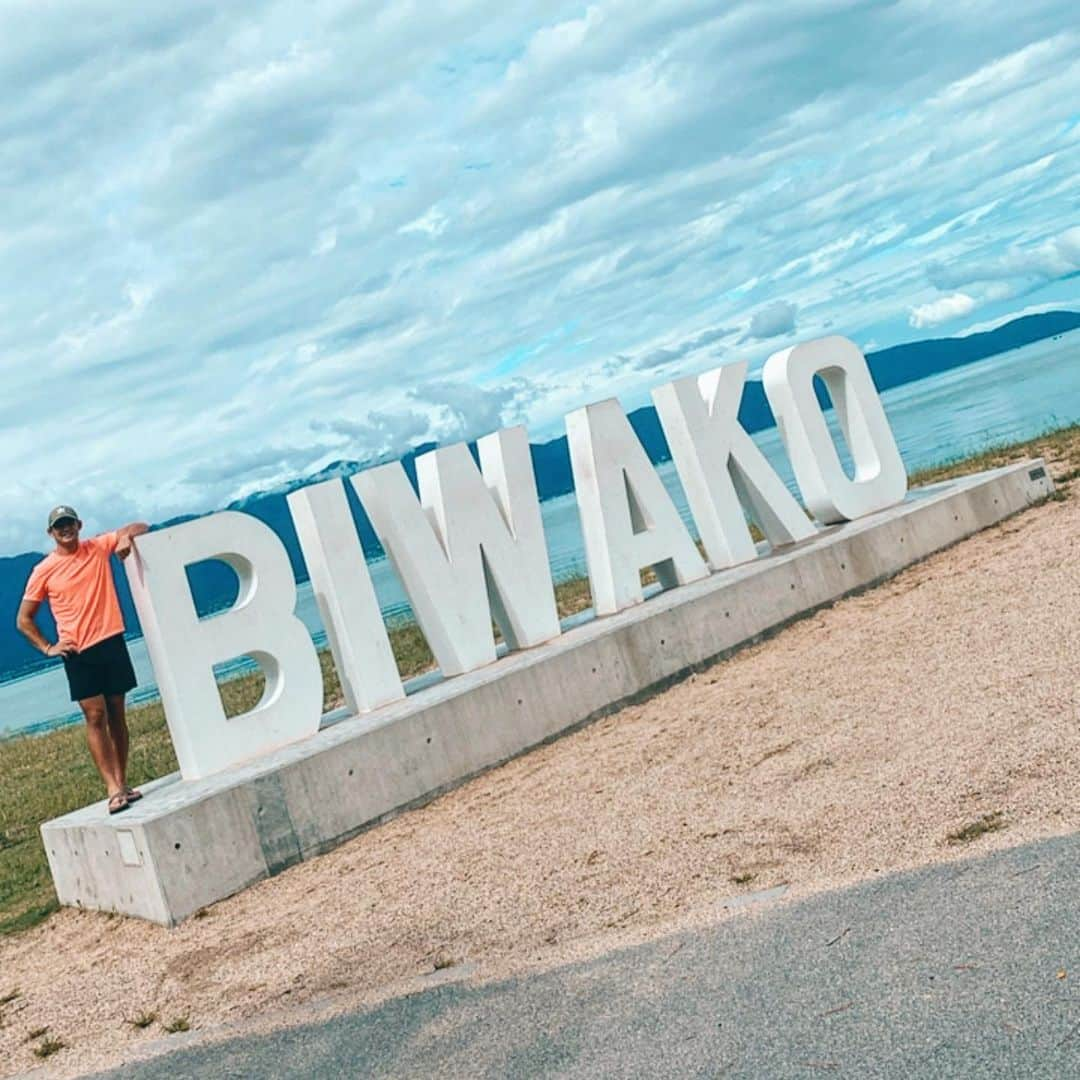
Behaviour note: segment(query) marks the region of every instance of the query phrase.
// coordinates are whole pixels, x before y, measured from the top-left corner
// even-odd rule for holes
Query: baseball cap
[[[49,512],[48,519],[48,529],[52,529],[56,522],[65,518],[70,518],[77,521],[80,520],[77,511],[69,505],[58,505]]]

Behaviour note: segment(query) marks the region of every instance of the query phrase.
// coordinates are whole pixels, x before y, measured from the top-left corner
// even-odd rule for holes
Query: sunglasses
[[[52,530],[61,530],[77,526],[78,523],[76,519],[67,517],[56,520],[51,527]]]

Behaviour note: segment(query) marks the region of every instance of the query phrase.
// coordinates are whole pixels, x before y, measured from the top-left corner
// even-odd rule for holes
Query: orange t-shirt
[[[107,638],[124,632],[124,625],[110,566],[110,557],[117,547],[117,532],[109,532],[80,542],[78,549],[70,555],[54,550],[33,568],[24,591],[24,599],[37,602],[48,600],[59,634],[72,642],[79,652]]]

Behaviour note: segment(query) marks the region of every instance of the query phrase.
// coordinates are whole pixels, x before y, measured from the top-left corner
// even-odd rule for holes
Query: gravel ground
[[[724,902],[734,896],[788,883],[790,900],[897,871],[1078,831],[1080,816],[1080,498],[1044,504],[932,558],[868,593],[841,602],[665,692],[528,755],[213,908],[176,930],[92,913],[63,911],[35,930],[0,942],[0,1000],[17,987],[20,995],[0,1008],[0,1075],[38,1066],[28,1034],[43,1028],[66,1046],[48,1060],[50,1074],[67,1075],[118,1064],[163,1034],[161,1024],[182,1016],[203,1036],[281,1024],[375,1002],[416,987],[427,972],[466,970],[474,983],[554,966],[725,918]],[[141,1030],[129,1022],[141,1014],[160,1018]]]
[[[808,1080],[826,1073],[851,1080],[1058,1080],[1079,1075],[1080,1005],[1074,985],[1080,966],[1080,832],[955,862],[889,875],[680,934],[655,939],[575,964],[482,985],[454,982],[391,999],[370,1009],[239,1038],[191,1045],[95,1076],[95,1080],[215,1080],[339,1077],[499,1080],[522,1077],[567,1080],[716,1080]]]

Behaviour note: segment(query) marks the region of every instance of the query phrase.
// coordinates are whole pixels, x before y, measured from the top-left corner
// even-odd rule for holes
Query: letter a
[[[609,399],[569,413],[565,419],[595,611],[599,615],[612,614],[643,600],[639,570],[652,565],[662,586],[668,588],[707,576],[708,570],[671,499],[617,400]]]

